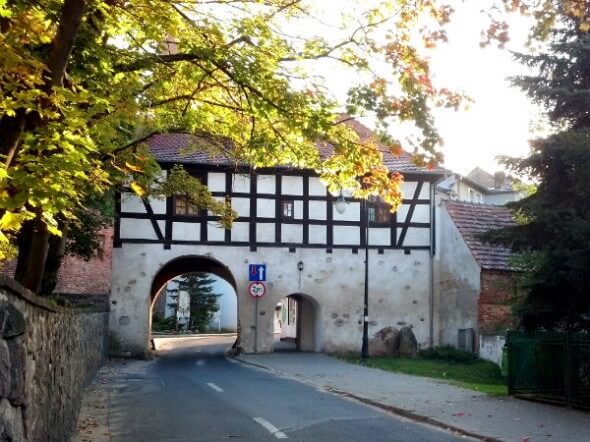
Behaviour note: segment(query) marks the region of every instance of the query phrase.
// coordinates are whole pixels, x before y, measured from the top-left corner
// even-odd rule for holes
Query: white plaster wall
[[[163,249],[161,244],[125,244],[120,248],[114,248],[110,320],[111,340],[115,354],[140,355],[147,353],[149,332],[149,309],[151,284],[159,269],[173,258],[185,255],[198,255],[209,256],[227,265],[237,280],[238,305],[241,347],[247,352],[253,352],[256,338],[258,351],[264,352],[271,351],[273,340],[273,321],[275,305],[285,296],[297,293],[305,294],[317,301],[313,348],[317,351],[359,351],[361,344],[364,271],[364,254],[354,254],[348,249],[335,249],[330,255],[323,250],[298,248],[295,253],[287,253],[284,248],[260,248],[255,252],[250,252],[248,247],[174,245],[169,249]],[[429,334],[429,251],[413,251],[409,256],[398,250],[386,250],[382,256],[370,250],[369,303],[370,336],[386,326],[412,326],[420,346],[427,346]],[[248,266],[249,264],[266,263],[268,270],[267,294],[258,301],[258,330],[255,329],[256,301],[247,294],[248,280]],[[304,263],[304,269],[300,276],[297,265],[300,260]]]
[[[256,223],[256,236],[257,242],[268,243],[275,243],[275,227],[274,223]]]
[[[232,226],[231,233],[231,237],[232,241],[236,241],[240,242],[241,241],[245,242],[249,241],[249,223],[241,222],[234,222]]]
[[[521,198],[515,191],[511,193],[487,194],[484,197],[484,203],[494,205],[505,205],[506,203],[519,200]]]
[[[232,176],[232,186],[233,192],[240,193],[250,193],[250,175],[234,174]]]
[[[326,244],[327,238],[327,226],[311,225],[309,227],[309,244]]]
[[[424,223],[430,221],[430,205],[425,205],[420,204],[415,206],[412,217],[408,222],[417,222]],[[410,204],[402,204],[397,211],[397,218],[398,222],[405,222],[410,208]]]
[[[208,223],[207,228],[207,239],[210,241],[224,241],[225,237],[225,229],[220,227],[215,223]]]
[[[407,229],[405,238],[403,244],[403,246],[407,247],[412,246],[428,246],[430,243],[430,228],[423,228],[411,227]],[[397,236],[399,239],[402,231],[401,228],[397,228]]]
[[[207,185],[210,191],[215,192],[226,192],[225,185],[225,173],[209,172],[207,180]]]
[[[334,209],[333,212],[333,219],[337,221],[354,221],[358,222],[360,218],[360,202],[349,202],[346,206],[344,213],[340,213]]]
[[[282,187],[281,191],[283,195],[303,195],[303,176],[282,176],[282,184],[281,182]]]
[[[437,289],[439,300],[439,337],[441,345],[458,345],[458,329],[474,328],[477,336],[478,301],[480,290],[480,269],[456,227],[452,221],[443,203],[438,212],[439,228],[437,233],[439,241]]]
[[[294,243],[301,244],[303,241],[303,226],[295,224],[282,224],[281,229],[281,242],[286,243]]]
[[[491,361],[502,367],[502,350],[506,342],[506,337],[503,335],[480,335],[479,340],[479,354],[480,358]]]
[[[326,220],[327,218],[326,202],[322,201],[309,201],[309,211],[310,219],[321,220]]]
[[[369,245],[377,245],[390,246],[391,242],[391,227],[385,228],[369,228]]]
[[[120,224],[120,235],[122,239],[157,239],[157,236],[150,220],[144,219],[140,219],[122,218]],[[165,222],[161,220],[157,222],[161,231],[163,235],[165,231]]]
[[[336,245],[358,245],[360,242],[360,231],[359,227],[355,226],[333,226],[333,243]]]
[[[257,178],[257,192],[259,193],[274,194],[276,191],[276,184],[274,175],[258,175]]]
[[[184,240],[191,241],[200,240],[200,232],[201,228],[200,223],[186,222],[174,222],[172,230],[172,240]]]
[[[144,205],[141,199],[132,193],[123,192],[121,195],[121,208],[122,212],[137,213],[147,213]]]
[[[309,182],[309,195],[314,196],[324,196],[327,194],[326,187],[321,181],[319,178],[315,177],[310,177]]]
[[[232,198],[232,209],[238,213],[238,216],[245,217],[249,217],[250,215],[250,202],[249,198]]]
[[[266,199],[258,198],[257,201],[257,209],[256,207],[258,217],[275,218],[275,200],[271,199]]]

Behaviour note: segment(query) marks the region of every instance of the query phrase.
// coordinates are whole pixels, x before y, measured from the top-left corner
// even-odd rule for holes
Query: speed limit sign
[[[251,296],[255,298],[263,297],[266,292],[266,288],[263,282],[253,282],[249,284],[248,291]]]

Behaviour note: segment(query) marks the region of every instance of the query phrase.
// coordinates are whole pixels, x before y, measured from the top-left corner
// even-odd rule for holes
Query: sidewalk
[[[461,431],[468,435],[476,436],[489,441],[522,442],[578,442],[590,440],[590,414],[565,408],[511,398],[494,397],[450,385],[437,380],[383,371],[352,364],[318,353],[274,353],[258,355],[240,355],[237,359],[330,391],[343,394],[417,420]]]

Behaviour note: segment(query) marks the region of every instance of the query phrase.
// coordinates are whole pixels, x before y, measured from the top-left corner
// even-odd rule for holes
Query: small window
[[[367,203],[368,217],[370,223],[387,224],[391,222],[391,214],[389,205],[384,202],[378,197],[370,197]]]
[[[174,197],[174,215],[199,215],[199,211],[197,206],[189,201],[189,199],[185,196],[178,195]]]
[[[282,201],[281,202],[281,214],[283,219],[294,219],[294,201],[292,200],[284,200]]]

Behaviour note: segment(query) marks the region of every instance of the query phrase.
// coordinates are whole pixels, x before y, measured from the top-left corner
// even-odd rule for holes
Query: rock
[[[11,365],[9,348],[6,342],[0,339],[0,397],[4,398],[10,395],[12,379],[10,369]]]
[[[411,328],[407,326],[401,328],[399,334],[399,357],[404,358],[408,358],[412,359],[417,358],[418,354],[418,347],[416,338]]]
[[[13,408],[6,398],[0,401],[0,441],[25,441],[24,430],[22,415],[22,410],[19,408]]]
[[[23,315],[11,304],[2,302],[0,305],[0,326],[2,326],[1,334],[2,338],[7,339],[13,338],[25,334],[25,321]]]
[[[399,330],[394,327],[385,327],[374,334],[373,338],[369,339],[369,354],[371,357],[376,356],[390,356],[394,357],[398,355],[399,339]]]

